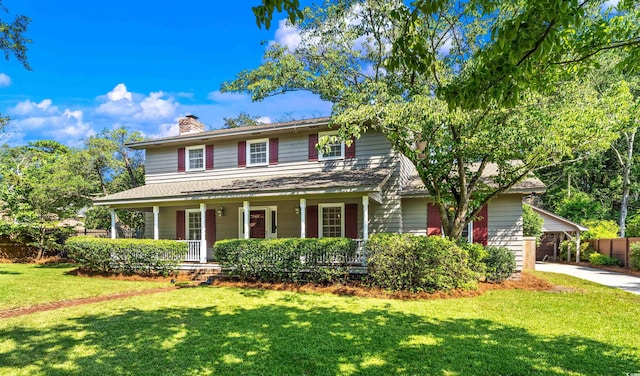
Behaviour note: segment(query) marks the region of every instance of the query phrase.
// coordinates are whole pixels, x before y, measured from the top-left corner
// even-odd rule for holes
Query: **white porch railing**
[[[184,242],[188,243],[188,250],[187,254],[185,258],[185,261],[190,262],[199,262],[200,260],[201,241],[199,240],[177,240],[180,242]]]

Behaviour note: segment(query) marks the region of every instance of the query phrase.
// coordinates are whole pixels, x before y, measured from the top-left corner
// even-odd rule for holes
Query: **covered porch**
[[[358,247],[357,255],[349,263],[363,265],[366,261],[364,245],[369,236],[371,226],[383,218],[385,210],[382,198],[382,188],[388,177],[388,172],[379,172],[343,171],[339,174],[329,173],[314,177],[275,177],[260,179],[228,179],[227,185],[221,185],[221,180],[212,180],[213,187],[204,190],[202,181],[180,183],[152,184],[99,199],[96,204],[108,205],[111,210],[111,235],[116,238],[116,209],[139,210],[145,212],[145,237],[153,239],[171,239],[189,243],[188,252],[185,261],[201,263],[214,260],[213,245],[217,240],[237,238],[286,238],[347,237],[356,240]]]

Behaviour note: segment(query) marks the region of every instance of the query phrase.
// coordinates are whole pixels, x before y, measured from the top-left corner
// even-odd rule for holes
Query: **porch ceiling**
[[[289,175],[239,178],[216,179],[178,182],[150,184],[95,199],[94,204],[99,205],[132,204],[189,200],[202,200],[213,199],[262,197],[293,196],[332,193],[379,193],[392,172],[389,168],[378,170],[349,170],[302,174],[294,176]]]

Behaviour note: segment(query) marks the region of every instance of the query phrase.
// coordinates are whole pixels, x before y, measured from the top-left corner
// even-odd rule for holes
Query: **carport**
[[[576,261],[580,262],[580,233],[587,230],[587,228],[555,214],[532,205],[527,205],[532,208],[534,212],[540,216],[543,220],[542,230],[543,234],[540,244],[536,249],[536,260],[551,259],[555,261],[558,259],[558,248],[560,243],[566,239],[575,241],[577,249],[576,256]],[[568,261],[570,261],[570,254],[568,254]]]

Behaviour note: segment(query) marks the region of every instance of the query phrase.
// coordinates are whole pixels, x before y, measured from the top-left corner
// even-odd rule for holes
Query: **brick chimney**
[[[194,115],[187,115],[186,117],[179,119],[179,135],[185,134],[192,133],[204,132],[205,128],[204,124],[198,121],[198,117]]]

